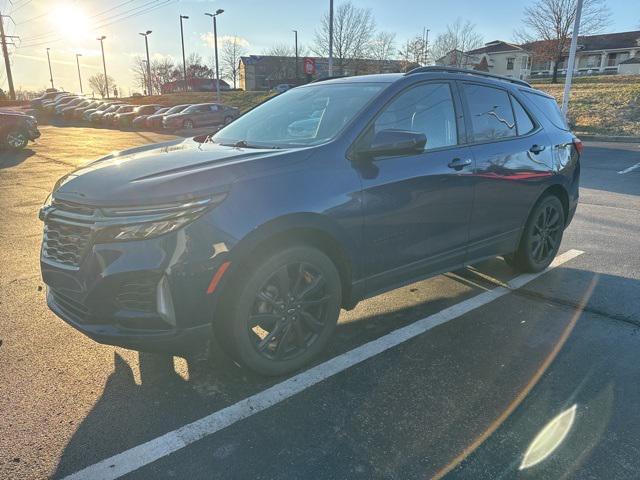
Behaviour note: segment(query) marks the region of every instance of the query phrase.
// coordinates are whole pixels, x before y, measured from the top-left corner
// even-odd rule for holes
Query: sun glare
[[[90,31],[90,22],[84,10],[76,5],[64,4],[58,6],[52,11],[51,20],[55,28],[62,34],[66,35],[69,39],[76,40],[83,39],[89,35]]]

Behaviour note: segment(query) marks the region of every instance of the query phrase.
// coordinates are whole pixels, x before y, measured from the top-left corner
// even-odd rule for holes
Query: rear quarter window
[[[523,91],[524,96],[531,101],[538,110],[556,127],[565,130],[569,130],[566,120],[554,98],[548,97],[544,95],[526,91]]]

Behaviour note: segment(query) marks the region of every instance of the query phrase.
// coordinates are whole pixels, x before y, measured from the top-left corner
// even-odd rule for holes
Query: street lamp
[[[143,33],[138,33],[145,38],[145,43],[147,63],[147,89],[148,95],[152,95],[152,85],[151,78],[150,63],[149,56],[148,37],[152,32],[151,30],[147,30],[147,31]]]
[[[97,38],[98,42],[100,40],[102,57],[104,76],[105,87],[106,97],[108,100],[109,96],[109,92],[108,79],[107,75],[105,58],[103,41],[107,38],[103,34],[102,36]]]
[[[76,54],[76,58],[78,74],[80,88],[80,92],[82,95],[83,91],[82,84],[81,73],[79,63],[79,57],[83,55],[79,53]]]
[[[217,30],[216,17],[224,12],[224,9],[219,9],[214,13],[205,13],[206,16],[210,16],[213,20],[214,40],[215,62],[215,67],[216,75],[215,79],[216,83],[216,98],[217,102],[220,102],[219,73],[218,58],[217,35]]]
[[[187,77],[186,62],[184,45],[183,24],[183,19],[188,19],[189,17],[184,15],[180,15],[180,23],[181,43],[182,47],[183,67],[184,87],[184,91],[187,91]]]
[[[51,87],[54,88],[55,88],[54,86],[52,72],[50,57],[50,49],[48,46],[46,49],[50,76]]]
[[[298,55],[298,31],[296,30],[291,30],[294,32],[295,36],[295,72],[296,84],[300,83],[299,82],[299,78]]]

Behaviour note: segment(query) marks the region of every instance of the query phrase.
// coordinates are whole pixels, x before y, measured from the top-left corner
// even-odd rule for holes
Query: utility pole
[[[9,89],[10,97],[13,101],[16,99],[10,62],[6,38],[14,38],[14,36],[6,36],[4,30],[4,18],[5,16],[0,13],[0,40],[2,44],[2,48],[5,64]]]
[[[104,76],[105,85],[106,97],[108,100],[109,96],[109,92],[108,79],[107,75],[105,58],[103,42],[105,38],[107,37],[103,35],[101,36],[96,39],[100,41],[101,47],[102,57]]]
[[[329,48],[328,71],[328,75],[329,77],[333,76],[333,0],[330,0],[329,23]]]
[[[425,65],[429,64],[428,63],[428,49],[429,35],[430,29],[426,29],[426,32],[424,44],[424,57]]]
[[[224,9],[219,9],[214,13],[205,13],[206,16],[210,16],[213,21],[214,45],[215,69],[215,75],[216,101],[220,103],[219,67],[218,55],[217,34],[217,26],[216,17],[221,14],[224,13]]]
[[[295,72],[296,84],[300,83],[299,82],[299,67],[298,62],[299,64],[298,49],[298,32],[297,30],[293,30],[293,31],[295,35]]]
[[[147,94],[152,96],[152,84],[151,77],[150,62],[148,42],[148,37],[152,32],[151,30],[147,30],[147,31],[143,33],[138,33],[144,37],[145,41],[147,68]]]
[[[578,0],[577,2],[575,18],[569,55],[568,64],[568,69],[566,74],[565,81],[562,104],[562,111],[566,118],[568,110],[568,104],[573,73],[574,69],[577,46],[582,8],[583,4],[583,0]]]
[[[50,58],[50,52],[49,54],[50,48],[48,47],[46,48],[48,64],[50,75],[51,88],[55,88],[54,85],[52,73],[52,70]]]
[[[80,67],[79,62],[79,57],[83,55],[78,53],[76,55],[77,66],[79,82],[80,90],[81,95],[83,92],[82,82],[81,75]]]
[[[182,49],[183,67],[184,89],[185,93],[188,89],[187,77],[186,62],[185,51],[184,46],[183,23],[183,19],[188,19],[189,17],[184,15],[180,15],[180,25],[181,41]]]

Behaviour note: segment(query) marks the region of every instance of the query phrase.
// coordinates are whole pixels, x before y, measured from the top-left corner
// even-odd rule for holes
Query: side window
[[[211,104],[210,109],[213,112],[217,112],[218,110],[218,106],[216,105],[212,105]]]
[[[511,100],[513,107],[514,112],[517,126],[517,131],[518,135],[524,135],[532,131],[535,127],[535,126],[529,115],[519,101],[514,97],[510,95]]]
[[[429,83],[414,87],[402,93],[385,108],[375,121],[373,128],[373,133],[388,129],[400,129],[424,133],[427,139],[426,150],[449,146],[457,144],[457,132],[455,111],[451,91],[448,84]]]
[[[545,116],[549,120],[557,127],[565,130],[569,130],[564,116],[560,110],[558,105],[554,98],[532,92],[524,91],[523,93],[527,99],[529,99]]]
[[[516,136],[516,127],[512,109],[508,93],[500,89],[468,83],[462,84],[462,90],[470,111],[471,120],[473,132],[473,141],[477,142],[481,141],[494,140]]]

